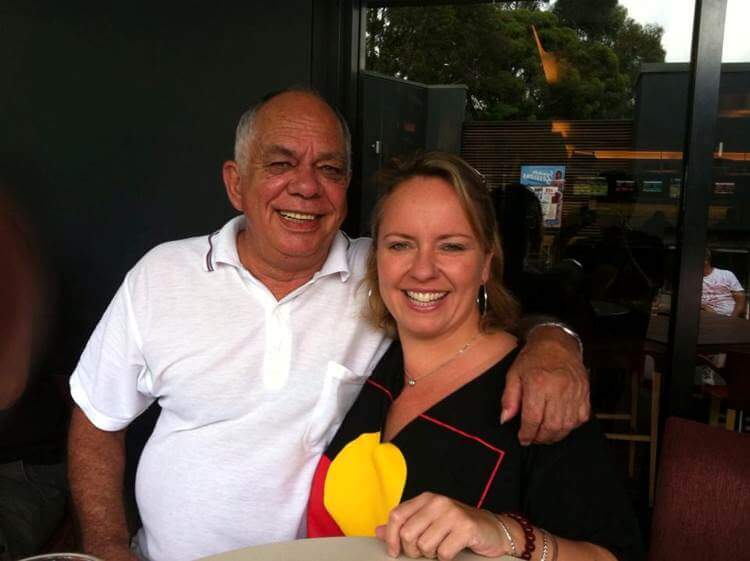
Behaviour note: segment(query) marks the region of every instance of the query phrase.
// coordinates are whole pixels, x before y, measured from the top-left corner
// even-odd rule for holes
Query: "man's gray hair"
[[[339,122],[345,146],[346,171],[351,172],[351,134],[347,123],[340,111],[329,103],[320,93],[313,89],[305,86],[293,86],[288,88],[268,93],[250,107],[241,117],[236,128],[234,150],[234,158],[242,170],[245,170],[248,163],[249,150],[252,143],[255,131],[255,122],[258,112],[270,101],[280,95],[287,93],[302,93],[310,95],[322,101],[336,116]]]

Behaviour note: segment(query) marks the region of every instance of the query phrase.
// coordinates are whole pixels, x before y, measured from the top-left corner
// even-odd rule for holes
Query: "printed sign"
[[[715,182],[713,190],[713,195],[731,195],[735,194],[736,188],[734,182]]]
[[[565,180],[565,166],[538,166],[530,165],[521,167],[521,183],[527,186],[534,191],[541,203],[544,227],[557,228],[561,226],[563,192]]]
[[[573,186],[573,194],[595,197],[606,197],[608,194],[608,186],[607,179],[603,177],[579,177],[577,182]]]
[[[615,193],[635,193],[635,181],[631,180],[616,180],[615,185]]]
[[[672,178],[670,185],[670,198],[679,199],[681,191],[681,178]]]
[[[644,180],[642,183],[642,193],[662,193],[663,185],[662,181],[658,180]]]

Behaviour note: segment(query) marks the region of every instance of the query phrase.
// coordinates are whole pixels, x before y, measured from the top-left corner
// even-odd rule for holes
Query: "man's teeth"
[[[417,302],[422,303],[430,303],[438,300],[443,298],[447,293],[445,292],[424,292],[408,291],[407,289],[406,293],[409,298]]]
[[[313,214],[308,214],[286,211],[278,211],[282,216],[286,218],[298,220],[314,220],[317,216]]]

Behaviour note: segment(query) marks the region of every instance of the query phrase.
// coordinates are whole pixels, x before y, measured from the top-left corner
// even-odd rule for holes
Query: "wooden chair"
[[[750,548],[750,435],[726,431],[684,419],[669,418],[666,423],[661,449],[661,459],[652,521],[650,561],[713,561],[719,559],[747,559]]]
[[[728,384],[724,386],[702,386],[703,393],[710,398],[709,425],[718,427],[721,404],[726,401],[727,410],[725,424],[726,430],[734,430],[736,426],[741,433],[744,429],[745,416],[750,410],[750,372],[747,371],[750,364],[750,351],[728,351],[725,364],[720,372]]]
[[[611,440],[629,442],[629,460],[628,471],[631,479],[635,472],[635,462],[636,444],[645,443],[649,445],[649,476],[648,491],[649,505],[653,505],[656,471],[661,381],[661,369],[654,366],[651,381],[649,427],[647,432],[640,432],[638,425],[638,414],[639,396],[641,385],[645,378],[645,366],[648,354],[645,341],[645,334],[648,318],[633,314],[625,328],[599,330],[607,335],[592,339],[587,355],[587,362],[592,369],[603,368],[618,369],[628,373],[629,391],[629,403],[627,411],[596,411],[596,418],[606,422],[628,422],[627,430],[619,430],[614,426],[605,430],[606,437]]]

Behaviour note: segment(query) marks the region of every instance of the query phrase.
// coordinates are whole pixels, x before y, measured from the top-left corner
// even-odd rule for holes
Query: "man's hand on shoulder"
[[[514,361],[506,378],[506,385],[502,400],[501,422],[507,421],[521,412],[521,427],[518,438],[521,444],[557,442],[589,419],[590,411],[588,375],[583,364],[578,341],[556,326],[539,326],[527,338],[525,346]]]

